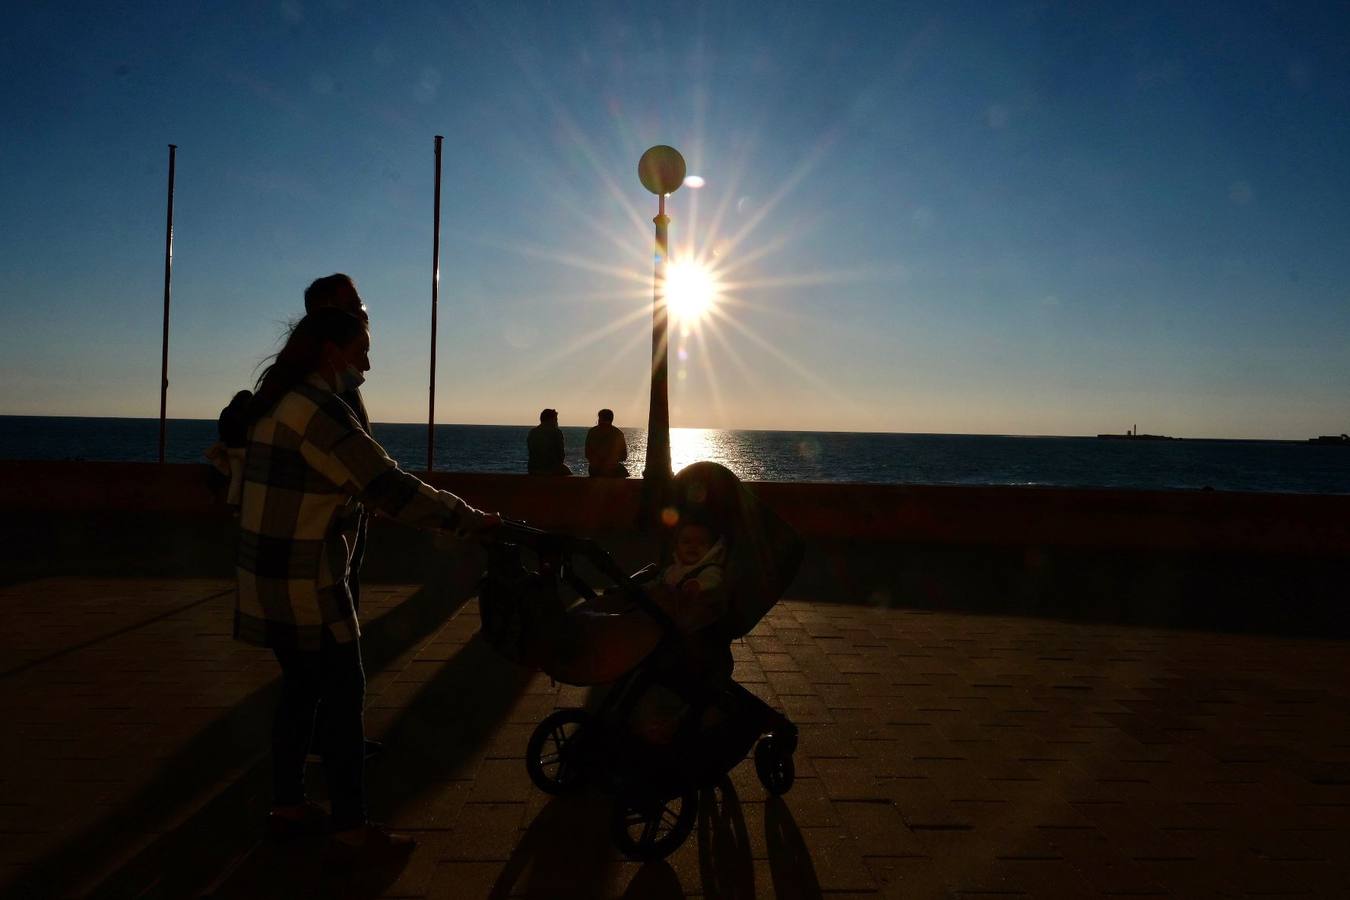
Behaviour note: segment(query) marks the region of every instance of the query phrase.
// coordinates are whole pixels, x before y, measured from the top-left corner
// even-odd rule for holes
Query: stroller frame
[[[539,722],[526,745],[525,764],[532,782],[548,794],[563,795],[593,784],[616,797],[609,822],[612,841],[629,858],[645,860],[663,859],[684,843],[695,823],[699,790],[714,786],[754,748],[756,772],[763,786],[775,796],[789,791],[796,777],[793,757],[798,741],[798,729],[788,718],[729,677],[717,685],[692,684],[671,664],[680,635],[671,619],[642,589],[656,574],[654,564],[629,576],[598,543],[504,520],[488,562],[509,560],[519,565],[519,547],[529,547],[538,558],[540,574],[550,576],[592,602],[598,595],[574,569],[577,558],[585,559],[632,602],[660,625],[662,636],[655,650],[615,682],[595,709],[559,708]],[[634,707],[647,689],[658,685],[676,693],[687,705],[670,744],[654,745],[633,734],[628,723]],[[727,712],[722,721],[703,729],[704,714],[713,706]]]

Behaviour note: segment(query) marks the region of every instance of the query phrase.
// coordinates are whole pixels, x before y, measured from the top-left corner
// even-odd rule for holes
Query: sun
[[[698,324],[710,313],[720,293],[720,285],[714,272],[702,264],[692,261],[676,261],[669,264],[666,271],[665,292],[670,317],[673,321],[686,327]]]

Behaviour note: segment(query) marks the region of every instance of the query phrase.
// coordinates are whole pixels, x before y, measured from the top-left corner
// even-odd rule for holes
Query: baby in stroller
[[[554,794],[594,782],[618,795],[610,827],[616,844],[631,858],[661,858],[681,845],[695,821],[697,789],[715,784],[754,747],[757,772],[768,790],[779,794],[791,787],[797,730],[789,720],[733,680],[731,642],[749,632],[779,598],[795,574],[801,555],[800,538],[721,466],[701,462],[682,471],[674,480],[676,523],[672,531],[672,561],[658,574],[654,565],[630,577],[596,543],[506,523],[492,548],[479,599],[485,638],[504,655],[571,685],[612,684],[598,709],[558,709],[537,727],[526,748],[526,766],[537,787]],[[610,587],[600,594],[578,573],[578,562],[593,569]],[[561,599],[561,586],[568,585],[582,599],[574,604]],[[521,550],[532,551],[537,567],[526,568]]]
[[[726,614],[727,600],[723,588],[726,551],[725,541],[715,533],[704,517],[692,512],[681,517],[674,526],[673,549],[674,560],[648,588],[648,595],[670,619],[676,632],[666,658],[655,663],[650,683],[636,704],[631,720],[633,731],[651,744],[670,744],[684,716],[692,709],[682,693],[668,686],[669,682],[715,691],[731,674],[734,663],[726,637],[710,627]],[[708,728],[720,718],[723,712],[714,704],[706,709],[699,727]]]

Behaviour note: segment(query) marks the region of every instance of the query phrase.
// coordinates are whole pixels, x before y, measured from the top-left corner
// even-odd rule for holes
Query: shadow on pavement
[[[493,731],[514,706],[531,674],[502,658],[477,636],[473,638],[439,669],[434,679],[424,684],[384,733],[385,753],[368,767],[368,789],[372,818],[411,830],[442,824],[434,822],[435,792],[444,789],[447,781],[469,777]],[[401,863],[351,874],[337,874],[320,863],[323,844],[296,843],[279,849],[265,845],[248,857],[212,894],[216,898],[305,897],[374,898],[402,875]]]
[[[790,811],[781,797],[769,796],[765,804],[765,828],[771,874],[775,896],[784,900],[795,898],[810,900],[821,897],[822,892],[809,851]]]
[[[622,876],[616,854],[608,838],[611,797],[594,791],[578,796],[553,798],[539,813],[501,871],[489,896],[493,898],[519,897],[539,898],[615,896],[614,879]],[[696,841],[701,896],[743,900],[757,896],[751,838],[736,791],[727,777],[715,788],[701,791],[697,827],[690,839]],[[770,798],[766,804],[765,837],[774,895],[785,898],[818,898],[822,894],[811,859],[791,813],[780,798]],[[678,900],[687,896],[674,870],[665,860],[643,864],[629,882],[621,897]]]
[[[279,683],[274,681],[244,698],[171,757],[154,762],[156,773],[147,785],[105,818],[37,862],[25,876],[12,885],[18,896],[63,896],[89,891],[92,897],[189,897],[259,843],[270,796],[269,732]],[[417,593],[373,622],[364,630],[362,645],[368,673],[380,670],[417,641],[434,633],[472,593],[482,563],[476,554],[467,554],[434,573]],[[113,869],[95,888],[88,885],[92,873]]]
[[[725,777],[716,789],[706,789],[701,792],[698,817],[694,834],[698,842],[699,869],[702,892],[706,897],[721,897],[737,900],[756,897],[751,844],[741,805],[730,779]]]
[[[514,895],[535,898],[559,897],[561,886],[566,885],[567,896],[586,897],[606,897],[608,880],[612,875],[614,854],[608,839],[609,800],[601,794],[589,792],[578,796],[552,798],[541,810],[518,843],[494,884],[490,897],[503,898]],[[678,893],[664,896],[683,896]]]
[[[321,843],[301,842],[276,848],[261,841],[270,794],[270,767],[267,742],[278,685],[275,681],[244,698],[170,758],[157,762],[152,780],[114,812],[39,861],[15,887],[20,895],[68,895],[88,890],[91,873],[109,871],[89,897],[178,897],[198,895],[214,882],[213,897],[378,897],[403,874],[400,867],[338,877],[322,865]],[[395,716],[383,733],[388,749],[371,774],[372,817],[400,825],[431,807],[447,783],[472,778],[492,734],[516,704],[530,677],[476,638],[463,645],[407,702],[393,705]],[[519,843],[497,881],[497,895],[521,892],[517,883],[524,877],[526,896],[557,896],[558,885],[601,886],[615,875],[616,858],[608,839],[608,798],[550,801]],[[362,644],[367,671],[375,674],[442,626],[474,591],[482,561],[469,553],[433,574],[418,592],[365,627]],[[754,872],[746,824],[729,781],[720,795],[706,791],[698,827],[700,875],[705,895],[755,896]],[[773,799],[767,807],[766,835],[775,890],[782,896],[816,897],[820,890],[806,848],[785,805]],[[628,884],[627,897],[681,897],[682,888],[669,864],[644,865]]]
[[[248,857],[244,864],[219,888],[201,896],[211,898],[240,897],[294,900],[356,900],[381,896],[402,874],[406,860],[395,861],[383,866],[352,870],[336,869],[324,861],[327,837],[314,837],[283,844],[264,841]]]

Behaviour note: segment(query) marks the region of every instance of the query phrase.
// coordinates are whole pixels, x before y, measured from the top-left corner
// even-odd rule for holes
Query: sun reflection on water
[[[753,478],[759,475],[758,467],[748,455],[743,436],[733,431],[704,428],[670,428],[670,438],[672,470],[676,472],[693,463],[703,461],[713,461],[725,466],[742,479]]]
[[[710,460],[727,465],[719,432],[704,428],[670,428],[670,446],[672,469],[676,472],[694,462]]]
[[[674,474],[695,462],[710,461],[725,466],[743,481],[797,480],[801,477],[828,480],[825,448],[810,434],[774,433],[776,438],[766,439],[768,432],[672,427],[670,431],[671,464]],[[642,477],[646,458],[646,429],[633,428],[624,430],[628,440],[630,477]],[[800,477],[801,472],[811,473]]]

